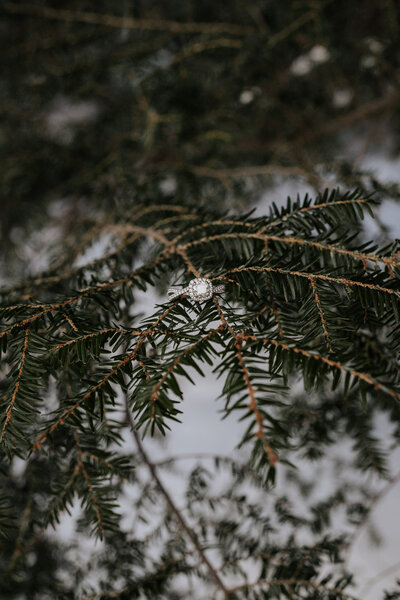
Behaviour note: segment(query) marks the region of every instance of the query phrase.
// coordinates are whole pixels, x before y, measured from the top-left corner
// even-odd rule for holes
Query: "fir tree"
[[[358,598],[347,560],[376,505],[400,478],[389,467],[390,452],[400,437],[399,321],[400,317],[400,247],[378,218],[380,201],[400,197],[397,183],[384,183],[361,168],[362,156],[390,123],[394,148],[398,143],[398,6],[373,0],[358,6],[342,2],[176,2],[70,2],[67,6],[46,2],[3,2],[1,74],[2,242],[0,430],[0,584],[1,598],[93,600],[147,598],[295,599],[336,600]],[[246,423],[239,457],[206,454],[189,471],[179,468],[184,456],[155,460],[147,450],[146,439],[168,435],[182,413],[183,386],[210,372],[223,383],[217,403],[222,417]],[[169,285],[186,285],[196,277],[225,288],[203,303],[183,295],[168,301]],[[265,190],[287,181],[313,190],[278,199],[262,211],[252,209]],[[76,543],[61,542],[52,529],[80,501]],[[314,493],[324,468],[342,471],[323,500]],[[332,448],[346,438],[353,446],[344,462],[329,460]],[[142,292],[157,292],[160,301],[138,315],[137,300]],[[167,472],[184,477],[184,492],[174,495],[164,480]],[[392,425],[389,439],[380,439],[374,424],[382,414]],[[377,239],[369,241],[363,222],[378,215]],[[83,560],[85,535],[98,540],[87,562]],[[388,600],[400,597],[393,559],[393,587],[382,596]],[[357,156],[346,147],[356,134],[363,144]]]

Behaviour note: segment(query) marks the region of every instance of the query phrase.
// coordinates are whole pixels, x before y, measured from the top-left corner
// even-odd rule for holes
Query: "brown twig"
[[[258,407],[254,388],[251,383],[249,373],[244,361],[241,349],[242,343],[245,338],[242,333],[236,333],[232,327],[228,322],[224,314],[221,306],[215,297],[213,300],[216,307],[223,327],[226,327],[234,341],[237,358],[243,373],[243,377],[247,388],[250,400],[248,406],[249,410],[253,412],[257,426],[256,437],[257,439],[262,441],[264,450],[267,456],[270,466],[273,467],[279,459],[275,452],[272,449],[269,442],[265,437],[263,426],[263,420],[264,418]]]
[[[137,19],[133,17],[83,11],[74,11],[66,9],[59,9],[37,5],[6,3],[3,8],[8,12],[12,14],[22,14],[35,16],[47,19],[103,26],[120,29],[167,31],[172,34],[203,33],[208,34],[223,33],[240,36],[253,34],[258,32],[255,28],[251,26],[220,22],[181,22],[159,19]]]
[[[207,569],[210,575],[215,582],[217,586],[223,593],[226,600],[229,600],[230,595],[218,572],[213,566],[207,556],[191,526],[186,521],[174,502],[171,496],[161,480],[159,476],[156,468],[149,458],[147,454],[136,430],[132,415],[130,409],[127,396],[125,396],[125,405],[127,418],[130,425],[132,434],[136,443],[139,453],[161,493],[164,497],[169,508],[176,518],[179,524],[190,540],[195,548],[202,562]]]

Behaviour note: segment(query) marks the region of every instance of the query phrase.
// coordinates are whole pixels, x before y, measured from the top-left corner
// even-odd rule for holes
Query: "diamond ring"
[[[192,300],[200,302],[205,301],[210,299],[214,293],[223,293],[225,285],[218,285],[214,286],[209,279],[203,278],[196,278],[189,282],[188,287],[177,286],[173,288],[168,288],[167,295],[169,301],[173,300],[183,294],[185,294]]]

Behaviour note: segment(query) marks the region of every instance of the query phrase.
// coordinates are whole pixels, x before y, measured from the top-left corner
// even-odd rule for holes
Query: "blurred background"
[[[272,202],[283,204],[288,196],[316,194],[326,188],[362,189],[380,202],[375,219],[364,223],[364,236],[382,246],[391,238],[400,236],[400,6],[395,0],[371,0],[360,2],[319,0],[284,2],[273,0],[225,1],[73,0],[67,3],[44,0],[26,3],[15,0],[1,3],[0,108],[0,282],[6,287],[42,273],[53,274],[109,253],[113,240],[100,233],[107,223],[137,204],[218,204],[229,213],[256,208],[256,214],[266,214]],[[358,578],[357,592],[368,600],[378,598],[387,581],[400,571],[399,483],[397,479],[377,503],[370,522],[354,541],[348,561]],[[240,424],[218,420],[218,382],[208,377],[186,391],[183,425],[175,427],[166,442],[148,441],[156,456],[213,452],[229,456],[242,432]],[[315,494],[324,494],[351,450],[345,440],[316,466],[304,461],[304,476],[318,485]],[[377,436],[386,441],[393,477],[400,468],[400,453],[389,444],[391,426],[383,420],[377,421]],[[135,310],[151,315],[155,303],[163,301],[162,290],[154,290],[152,295],[137,294]],[[74,515],[63,520],[54,535],[66,541],[75,540]],[[387,484],[375,480],[368,482],[378,490]],[[178,486],[171,474],[166,476],[167,485]],[[282,474],[278,479],[277,490],[286,483]]]

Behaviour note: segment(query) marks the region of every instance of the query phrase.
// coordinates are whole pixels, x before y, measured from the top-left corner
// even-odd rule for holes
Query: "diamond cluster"
[[[212,283],[208,279],[202,278],[197,278],[192,280],[189,284],[187,288],[187,292],[189,296],[192,300],[199,301],[203,301],[207,300],[211,298],[213,293],[213,288]]]

